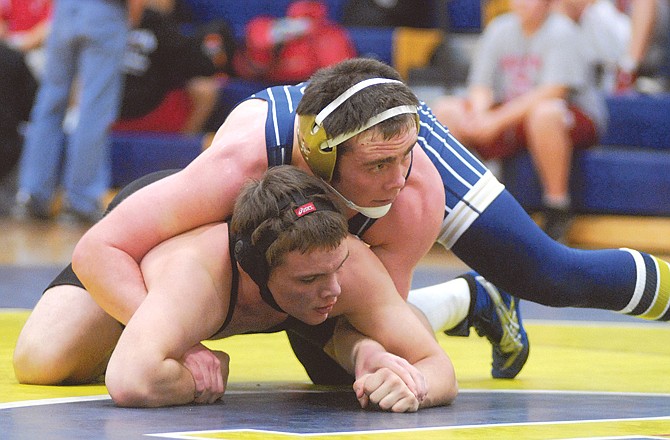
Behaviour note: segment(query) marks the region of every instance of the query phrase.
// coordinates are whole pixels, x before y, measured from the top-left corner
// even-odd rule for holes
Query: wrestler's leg
[[[13,361],[16,378],[20,383],[41,384],[55,384],[88,383],[96,380],[104,372],[111,353],[122,331],[123,327],[95,303],[72,270],[69,264],[47,288],[35,307],[21,332],[15,349]],[[162,170],[144,176],[132,182],[121,190],[110,203],[108,210],[112,209],[126,197],[139,189],[168,175],[173,174],[177,170]]]
[[[122,331],[122,325],[103,311],[83,288],[72,285],[58,285],[47,290],[35,306],[19,336],[13,358],[14,372],[19,383],[45,385],[90,383],[96,381],[104,372],[110,355]]]
[[[670,267],[667,262],[641,252],[621,249],[601,250],[582,250],[567,247],[550,239],[532,220],[518,203],[507,191],[503,191],[472,224],[451,249],[467,264],[497,286],[521,298],[553,307],[577,307],[606,309],[650,319],[670,320]]]

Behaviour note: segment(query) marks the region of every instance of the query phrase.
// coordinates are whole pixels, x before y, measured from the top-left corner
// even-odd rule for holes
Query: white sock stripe
[[[637,306],[643,294],[646,283],[646,267],[642,255],[637,251],[626,248],[620,248],[620,250],[628,252],[633,258],[635,263],[637,275],[634,293],[628,305],[619,311],[619,313],[628,314],[632,312]]]
[[[444,283],[438,284],[417,289],[410,290],[407,300],[408,303],[412,304],[420,310],[425,316],[434,331],[438,332],[452,329],[467,317],[470,305],[471,294],[469,285],[465,279],[458,278]]]

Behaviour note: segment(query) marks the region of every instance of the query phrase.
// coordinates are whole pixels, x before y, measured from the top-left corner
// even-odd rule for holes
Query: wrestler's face
[[[303,253],[299,251],[293,251],[284,255],[282,264],[272,270],[268,283],[268,287],[272,292],[276,302],[286,313],[310,325],[319,324],[326,320],[333,308],[341,292],[341,288],[339,279],[342,268],[349,254],[345,240],[335,249],[324,249]]]
[[[417,143],[417,134],[416,125],[389,139],[384,139],[381,133],[372,128],[354,137],[347,143],[345,152],[337,158],[337,171],[331,183],[344,197],[360,206],[367,207],[377,207],[386,205],[393,202],[405,184],[407,173],[411,163],[411,152]]]

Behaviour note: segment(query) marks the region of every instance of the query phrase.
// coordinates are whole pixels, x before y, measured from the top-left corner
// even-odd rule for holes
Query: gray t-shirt
[[[487,26],[482,35],[469,73],[469,84],[491,87],[497,103],[506,102],[527,92],[541,85],[558,84],[570,87],[569,102],[578,107],[594,121],[599,133],[604,133],[607,121],[607,111],[604,98],[596,86],[594,69],[583,49],[589,43],[584,40],[575,23],[561,14],[551,14],[540,28],[530,38],[523,35],[519,17],[512,12],[498,17]]]

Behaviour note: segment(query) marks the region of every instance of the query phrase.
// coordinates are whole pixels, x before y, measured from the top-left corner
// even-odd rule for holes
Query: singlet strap
[[[238,297],[239,277],[239,273],[234,251],[234,241],[230,231],[230,227],[228,227],[229,251],[231,262],[231,271],[232,275],[230,297],[228,312],[226,317],[221,327],[215,334],[222,332],[225,329],[232,319],[236,305]]]
[[[266,89],[254,94],[250,98],[262,99],[268,102],[268,112],[266,120],[265,132],[266,138],[266,147],[269,166],[284,165],[291,164],[292,156],[294,132],[294,126],[296,114],[295,110],[302,96],[302,92],[304,89],[304,84],[299,84],[295,86],[277,86]]]

